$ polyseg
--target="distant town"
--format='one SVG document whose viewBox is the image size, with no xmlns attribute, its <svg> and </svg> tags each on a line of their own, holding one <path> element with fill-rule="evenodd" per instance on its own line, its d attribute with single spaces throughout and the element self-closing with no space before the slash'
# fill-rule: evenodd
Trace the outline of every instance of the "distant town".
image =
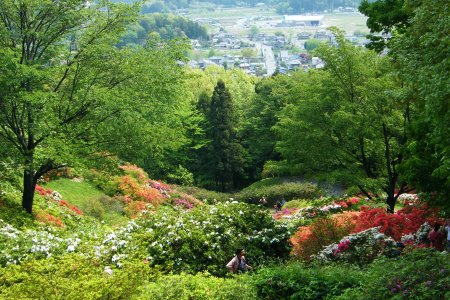
<svg viewBox="0 0 450 300">
<path fill-rule="evenodd" d="M 368 42 L 366 38 L 368 31 L 365 26 L 365 18 L 353 7 L 337 7 L 332 14 L 325 11 L 320 14 L 288 15 L 269 15 L 265 14 L 268 9 L 264 3 L 260 3 L 255 6 L 252 14 L 234 17 L 227 14 L 227 10 L 238 8 L 223 8 L 223 17 L 192 17 L 187 9 L 180 9 L 177 13 L 207 27 L 210 37 L 207 42 L 195 39 L 191 40 L 193 54 L 188 64 L 193 68 L 203 69 L 210 65 L 222 66 L 227 69 L 238 68 L 250 74 L 263 77 L 270 76 L 276 72 L 285 73 L 300 69 L 305 70 L 323 68 L 324 64 L 320 58 L 315 56 L 312 51 L 319 43 L 324 42 L 334 43 L 334 36 L 327 28 L 331 26 L 335 26 L 346 31 L 346 38 L 356 45 L 363 46 Z M 348 28 L 339 26 L 339 21 L 348 27 L 352 21 L 355 26 Z"/>
</svg>

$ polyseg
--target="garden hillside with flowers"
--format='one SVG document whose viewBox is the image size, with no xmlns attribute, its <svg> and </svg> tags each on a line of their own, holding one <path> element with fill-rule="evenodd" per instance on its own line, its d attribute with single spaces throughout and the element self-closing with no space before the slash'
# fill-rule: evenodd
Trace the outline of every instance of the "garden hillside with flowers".
<svg viewBox="0 0 450 300">
<path fill-rule="evenodd" d="M 444 299 L 450 296 L 450 266 L 447 253 L 430 248 L 428 235 L 434 222 L 444 222 L 442 211 L 430 207 L 416 194 L 402 194 L 396 213 L 387 213 L 380 201 L 367 199 L 360 195 L 337 197 L 322 195 L 303 199 L 284 197 L 287 201 L 278 212 L 268 203 L 253 204 L 254 200 L 245 198 L 248 192 L 231 194 L 212 192 L 195 188 L 184 188 L 151 179 L 142 169 L 134 165 L 122 164 L 112 173 L 96 170 L 86 171 L 82 174 L 70 169 L 52 174 L 37 184 L 35 208 L 31 216 L 21 210 L 19 193 L 12 182 L 4 184 L 0 202 L 0 299 L 268 299 L 422 299 Z M 253 267 L 252 271 L 236 275 L 228 274 L 225 266 L 239 247 L 247 251 L 247 263 Z M 299 183 L 296 187 L 298 194 L 305 190 L 305 183 Z M 286 188 L 280 184 L 271 187 L 282 191 Z M 78 192 L 62 193 L 67 187 Z M 316 185 L 308 182 L 307 191 Z M 324 193 L 315 186 L 316 195 Z M 88 195 L 81 193 L 83 189 L 89 191 Z M 398 247 L 400 241 L 404 247 Z"/>
<path fill-rule="evenodd" d="M 193 68 L 192 63 L 198 45 L 212 52 L 213 37 L 191 43 L 185 24 L 204 26 L 178 16 L 148 16 L 145 1 L 117 0 L 0 0 L 0 299 L 179 299 L 183 300 L 386 299 L 450 299 L 450 233 L 450 130 L 449 1 L 367 0 L 351 1 L 367 19 L 367 46 L 355 45 L 346 32 L 336 27 L 326 28 L 327 39 L 308 51 L 289 46 L 290 54 L 316 58 L 322 63 L 291 70 L 279 70 L 267 77 L 256 77 L 232 63 L 221 66 L 205 63 L 205 68 Z M 267 1 L 267 12 L 275 11 L 275 1 Z M 183 1 L 183 10 L 190 11 L 191 1 Z M 206 6 L 210 13 L 221 0 Z M 180 13 L 175 4 L 165 7 Z"/>
</svg>

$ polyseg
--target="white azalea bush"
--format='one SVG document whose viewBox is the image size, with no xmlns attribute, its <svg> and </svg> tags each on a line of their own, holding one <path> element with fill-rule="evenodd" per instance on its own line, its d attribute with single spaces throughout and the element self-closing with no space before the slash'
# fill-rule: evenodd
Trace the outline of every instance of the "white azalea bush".
<svg viewBox="0 0 450 300">
<path fill-rule="evenodd" d="M 328 262 L 341 262 L 354 263 L 362 265 L 372 262 L 376 257 L 382 254 L 390 255 L 395 251 L 396 243 L 392 238 L 388 237 L 379 231 L 380 227 L 374 227 L 355 234 L 352 234 L 341 239 L 339 243 L 334 243 L 327 246 L 316 255 L 311 256 L 314 260 L 327 263 Z"/>
<path fill-rule="evenodd" d="M 0 266 L 4 267 L 11 264 L 18 264 L 35 259 L 44 259 L 73 252 L 78 252 L 82 246 L 82 252 L 88 252 L 89 248 L 92 248 L 93 241 L 95 234 L 88 231 L 76 233 L 72 233 L 49 226 L 42 226 L 31 229 L 24 228 L 20 230 L 0 219 Z"/>
<path fill-rule="evenodd" d="M 119 266 L 127 259 L 139 257 L 147 262 L 150 266 L 157 267 L 167 271 L 193 273 L 201 271 L 206 271 L 216 275 L 224 275 L 226 271 L 225 265 L 233 256 L 236 248 L 245 248 L 248 254 L 248 262 L 254 264 L 261 260 L 273 258 L 284 258 L 288 256 L 290 251 L 289 239 L 290 233 L 286 226 L 282 224 L 276 224 L 271 216 L 256 206 L 234 201 L 210 205 L 205 205 L 186 211 L 161 210 L 157 213 L 146 213 L 142 217 L 130 222 L 127 226 L 107 235 L 102 243 L 96 249 L 97 255 Z"/>
</svg>

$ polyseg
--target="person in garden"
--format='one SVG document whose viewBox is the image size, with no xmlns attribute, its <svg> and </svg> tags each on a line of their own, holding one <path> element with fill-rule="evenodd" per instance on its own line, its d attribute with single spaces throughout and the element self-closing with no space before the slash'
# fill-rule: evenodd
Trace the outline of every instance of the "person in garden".
<svg viewBox="0 0 450 300">
<path fill-rule="evenodd" d="M 235 273 L 240 273 L 245 272 L 252 269 L 253 268 L 246 263 L 245 254 L 245 250 L 241 248 L 240 248 L 236 250 L 235 255 L 232 260 L 230 260 L 226 266 L 226 267 L 228 271 L 237 274 Z"/>
<path fill-rule="evenodd" d="M 431 243 L 431 247 L 432 247 L 439 251 L 443 251 L 444 246 L 443 244 L 445 236 L 444 231 L 443 233 L 440 229 L 441 225 L 437 222 L 434 224 L 434 228 L 429 234 L 429 239 Z"/>
<path fill-rule="evenodd" d="M 276 212 L 282 211 L 281 210 L 281 208 L 282 206 L 279 200 L 277 200 L 275 204 L 275 206 Z"/>
</svg>

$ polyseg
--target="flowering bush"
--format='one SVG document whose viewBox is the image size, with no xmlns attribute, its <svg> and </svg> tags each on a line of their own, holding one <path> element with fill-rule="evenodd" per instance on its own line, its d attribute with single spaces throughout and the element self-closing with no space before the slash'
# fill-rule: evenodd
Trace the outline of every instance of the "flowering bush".
<svg viewBox="0 0 450 300">
<path fill-rule="evenodd" d="M 322 262 L 339 261 L 351 263 L 356 263 L 362 265 L 372 262 L 375 258 L 381 254 L 389 254 L 395 247 L 395 241 L 391 238 L 386 236 L 379 231 L 380 227 L 374 227 L 361 232 L 344 237 L 338 243 L 334 243 L 326 247 L 316 255 L 311 256 L 314 259 Z"/>
<path fill-rule="evenodd" d="M 55 229 L 51 227 L 42 227 L 35 229 L 27 229 L 22 231 L 6 223 L 0 219 L 0 266 L 12 264 L 17 264 L 34 259 L 41 259 L 48 258 L 53 256 L 76 251 L 79 247 L 81 240 L 77 234 L 70 235 L 65 237 L 63 231 Z M 48 215 L 43 216 L 48 218 Z"/>
<path fill-rule="evenodd" d="M 317 217 L 324 217 L 328 215 L 337 213 L 348 209 L 352 209 L 355 205 L 359 203 L 359 198 L 355 197 L 346 200 L 342 200 L 338 202 L 332 202 L 328 204 L 320 206 L 309 206 L 304 208 L 296 209 L 286 209 L 273 215 L 276 220 L 285 219 L 290 220 L 313 219 Z"/>
<path fill-rule="evenodd" d="M 121 264 L 125 259 L 137 255 L 142 259 L 147 259 L 151 266 L 159 266 L 168 271 L 193 273 L 206 270 L 213 274 L 222 274 L 226 272 L 225 265 L 233 256 L 235 249 L 241 247 L 245 248 L 249 254 L 250 263 L 272 257 L 287 257 L 290 251 L 290 247 L 288 241 L 290 234 L 285 226 L 276 224 L 270 216 L 255 206 L 236 202 L 213 205 L 204 205 L 185 211 L 161 210 L 156 213 L 145 213 L 127 226 L 108 235 L 96 249 L 98 256 L 117 264 Z"/>
<path fill-rule="evenodd" d="M 348 212 L 328 218 L 319 218 L 312 222 L 312 224 L 308 226 L 299 227 L 298 231 L 292 236 L 290 240 L 293 246 L 292 253 L 297 257 L 308 260 L 311 256 L 319 251 L 325 246 L 340 239 L 351 232 L 355 225 L 356 219 L 359 213 L 357 212 Z"/>
<path fill-rule="evenodd" d="M 413 233 L 418 230 L 421 225 L 425 222 L 428 222 L 432 224 L 437 221 L 441 221 L 438 217 L 438 210 L 429 208 L 424 204 L 420 204 L 416 205 L 408 205 L 394 213 L 387 213 L 383 208 L 376 208 L 370 209 L 366 207 L 361 207 L 361 213 L 356 226 L 355 232 L 361 231 L 373 227 L 380 226 L 380 232 L 384 233 L 398 241 L 400 240 L 402 235 Z"/>
</svg>

